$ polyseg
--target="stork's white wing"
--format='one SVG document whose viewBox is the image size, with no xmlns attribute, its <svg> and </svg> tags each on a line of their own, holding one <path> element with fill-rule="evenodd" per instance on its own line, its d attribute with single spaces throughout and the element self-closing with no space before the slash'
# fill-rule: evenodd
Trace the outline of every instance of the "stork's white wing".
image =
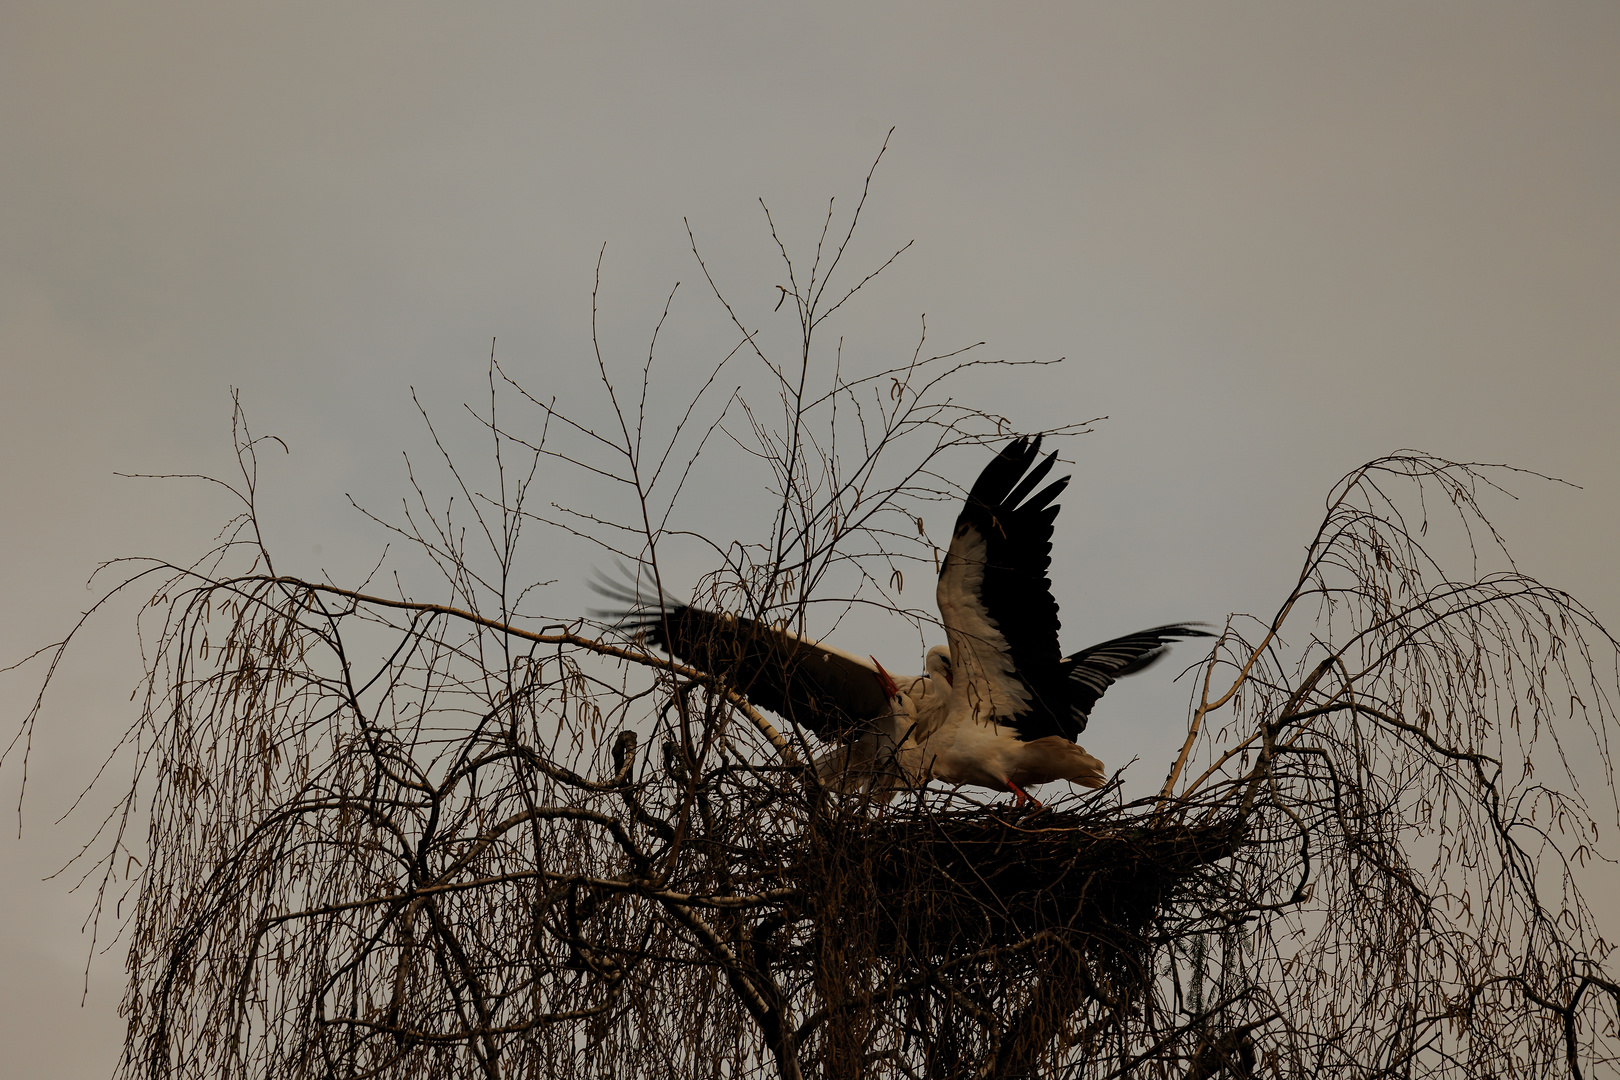
<svg viewBox="0 0 1620 1080">
<path fill-rule="evenodd" d="M 1068 483 L 1064 477 L 1031 494 L 1052 468 L 1056 456 L 1038 462 L 1040 438 L 1013 441 L 985 468 L 971 490 L 958 519 L 937 585 L 937 600 L 950 645 L 954 684 L 972 697 L 979 717 L 1023 729 L 1025 725 L 1048 727 L 1067 711 L 1066 689 L 1060 668 L 1059 621 L 1048 578 L 1053 522 L 1059 508 L 1052 503 Z"/>
</svg>

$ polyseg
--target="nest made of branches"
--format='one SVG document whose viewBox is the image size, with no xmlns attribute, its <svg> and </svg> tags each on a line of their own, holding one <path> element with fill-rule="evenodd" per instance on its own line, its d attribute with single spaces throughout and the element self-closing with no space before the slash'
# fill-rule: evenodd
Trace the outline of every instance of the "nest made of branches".
<svg viewBox="0 0 1620 1080">
<path fill-rule="evenodd" d="M 908 808 L 888 807 L 880 814 L 844 813 L 829 815 L 812 829 L 791 872 L 810 899 L 822 928 L 847 940 L 864 940 L 879 952 L 944 960 L 984 952 L 991 943 L 1054 939 L 1100 959 L 1101 952 L 1137 954 L 1145 944 L 1144 933 L 1158 915 L 1214 865 L 1232 854 L 1245 837 L 1244 820 L 1236 815 L 1192 825 L 1119 809 L 1014 811 L 1004 806 L 945 812 L 922 803 Z"/>
</svg>

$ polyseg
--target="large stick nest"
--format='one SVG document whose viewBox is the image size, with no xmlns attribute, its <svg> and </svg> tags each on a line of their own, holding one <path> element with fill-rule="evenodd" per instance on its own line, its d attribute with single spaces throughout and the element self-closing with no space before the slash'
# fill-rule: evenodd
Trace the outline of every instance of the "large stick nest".
<svg viewBox="0 0 1620 1080">
<path fill-rule="evenodd" d="M 844 814 L 828 817 L 812 834 L 792 872 L 804 888 L 823 928 L 846 938 L 865 939 L 880 951 L 943 960 L 982 952 L 990 942 L 1018 942 L 1045 935 L 1094 955 L 1100 947 L 1135 954 L 1150 923 L 1200 873 L 1231 854 L 1244 838 L 1243 820 L 1235 816 L 1193 825 L 1108 810 L 1044 810 L 1029 815 L 997 806 L 965 812 L 941 812 L 921 806 L 874 815 Z"/>
</svg>

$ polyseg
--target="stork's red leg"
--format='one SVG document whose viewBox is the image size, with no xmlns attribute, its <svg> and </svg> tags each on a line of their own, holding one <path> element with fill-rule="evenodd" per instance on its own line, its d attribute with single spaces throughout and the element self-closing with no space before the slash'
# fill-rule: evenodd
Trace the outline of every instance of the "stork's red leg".
<svg viewBox="0 0 1620 1080">
<path fill-rule="evenodd" d="M 1040 801 L 1029 795 L 1020 787 L 1009 779 L 1006 786 L 1015 796 L 1015 807 L 1021 807 L 1028 803 L 1039 809 L 1045 809 Z"/>
</svg>

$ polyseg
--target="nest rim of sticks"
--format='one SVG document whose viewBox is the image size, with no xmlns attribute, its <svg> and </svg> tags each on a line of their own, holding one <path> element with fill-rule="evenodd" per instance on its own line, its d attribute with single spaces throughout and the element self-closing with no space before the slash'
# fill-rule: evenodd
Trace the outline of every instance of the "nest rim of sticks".
<svg viewBox="0 0 1620 1080">
<path fill-rule="evenodd" d="M 1237 811 L 1207 813 L 1195 822 L 1146 810 L 1141 804 L 1068 804 L 1025 812 L 1000 803 L 960 810 L 920 800 L 879 808 L 866 801 L 844 800 L 813 822 L 783 862 L 787 875 L 799 885 L 823 934 L 834 934 L 859 953 L 863 943 L 879 955 L 910 956 L 934 962 L 951 961 L 1043 940 L 1101 959 L 1137 957 L 1147 946 L 1151 925 L 1169 906 L 1249 840 L 1249 820 Z"/>
</svg>

